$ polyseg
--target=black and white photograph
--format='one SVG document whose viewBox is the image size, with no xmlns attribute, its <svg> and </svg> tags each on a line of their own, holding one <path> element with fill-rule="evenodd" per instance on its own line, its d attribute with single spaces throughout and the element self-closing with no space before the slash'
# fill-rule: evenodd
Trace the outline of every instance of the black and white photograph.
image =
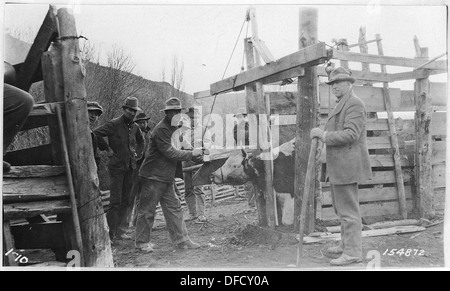
<svg viewBox="0 0 450 291">
<path fill-rule="evenodd" d="M 273 286 L 275 282 L 262 274 L 266 271 L 446 270 L 450 265 L 450 200 L 446 186 L 448 71 L 448 7 L 445 0 L 419 1 L 350 0 L 344 1 L 309 1 L 137 0 L 65 0 L 2 1 L 0 54 L 3 59 L 2 130 L 2 255 L 0 270 L 103 270 L 198 271 L 172 279 L 173 286 Z M 262 271 L 251 276 L 212 275 L 211 271 Z"/>
</svg>

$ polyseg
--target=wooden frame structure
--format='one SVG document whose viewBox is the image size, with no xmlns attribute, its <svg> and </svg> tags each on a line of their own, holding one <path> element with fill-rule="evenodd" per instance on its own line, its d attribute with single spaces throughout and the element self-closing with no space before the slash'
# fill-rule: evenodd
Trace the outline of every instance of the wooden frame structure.
<svg viewBox="0 0 450 291">
<path fill-rule="evenodd" d="M 404 218 L 414 209 L 419 210 L 421 217 L 429 218 L 434 215 L 433 204 L 433 180 L 438 192 L 442 194 L 442 182 L 435 183 L 445 178 L 442 165 L 445 154 L 445 146 L 441 140 L 432 140 L 433 131 L 441 131 L 437 123 L 446 122 L 444 114 L 432 111 L 432 104 L 442 110 L 446 104 L 446 84 L 429 83 L 428 76 L 447 72 L 447 63 L 436 58 L 430 59 L 426 57 L 426 48 L 416 47 L 417 58 L 385 56 L 381 44 L 381 38 L 378 34 L 374 40 L 365 41 L 365 29 L 360 29 L 360 38 L 358 44 L 348 46 L 345 40 L 340 40 L 337 49 L 325 49 L 322 43 L 316 44 L 317 12 L 310 8 L 302 8 L 300 12 L 300 32 L 298 52 L 262 66 L 247 66 L 247 71 L 212 84 L 210 90 L 196 94 L 196 98 L 227 92 L 243 90 L 243 86 L 256 83 L 256 94 L 265 94 L 257 100 L 271 100 L 268 102 L 279 102 L 275 99 L 286 100 L 286 93 L 262 92 L 262 85 L 273 83 L 286 78 L 299 77 L 297 92 L 287 92 L 295 98 L 297 106 L 296 119 L 291 115 L 283 115 L 284 126 L 296 124 L 296 138 L 304 142 L 296 143 L 295 220 L 297 230 L 301 206 L 299 199 L 304 188 L 305 170 L 298 165 L 304 165 L 308 156 L 310 144 L 309 134 L 310 128 L 321 125 L 330 109 L 331 92 L 328 85 L 319 85 L 318 77 L 327 77 L 324 67 L 315 65 L 330 59 L 339 60 L 342 66 L 347 67 L 349 62 L 362 64 L 362 70 L 351 70 L 356 80 L 355 93 L 363 99 L 370 114 L 367 127 L 369 134 L 368 138 L 371 155 L 371 165 L 376 169 L 373 181 L 362 185 L 362 211 L 364 216 L 371 216 L 397 214 Z M 314 201 L 308 207 L 306 232 L 312 232 L 317 219 L 328 220 L 337 218 L 332 210 L 328 184 L 316 182 L 319 169 L 316 169 L 316 177 L 312 183 L 309 201 Z M 399 139 L 397 129 L 400 125 L 395 122 L 392 111 L 416 111 L 415 131 L 417 134 L 414 146 Z M 405 80 L 416 80 L 415 90 L 411 91 L 388 88 L 390 83 Z M 255 92 L 246 90 L 248 112 L 256 112 L 257 108 L 252 102 Z M 413 68 L 410 72 L 388 73 L 385 65 Z M 368 54 L 368 43 L 377 43 L 378 55 Z M 376 112 L 385 112 L 388 118 L 384 120 L 376 119 Z M 370 64 L 380 66 L 382 72 L 370 72 Z M 265 226 L 267 215 L 260 214 L 260 223 Z M 359 47 L 360 53 L 350 52 L 350 47 Z M 374 87 L 378 82 L 383 87 Z M 434 118 L 436 127 L 431 126 Z M 270 195 L 265 194 L 267 199 L 271 199 Z M 250 49 L 246 47 L 247 57 Z M 306 56 L 313 56 L 310 60 Z"/>
<path fill-rule="evenodd" d="M 51 4 L 48 12 L 24 63 L 15 65 L 18 75 L 18 84 L 21 89 L 28 90 L 33 82 L 44 80 L 45 103 L 36 104 L 22 130 L 26 130 L 41 127 L 48 127 L 50 135 L 50 144 L 8 153 L 5 157 L 13 165 L 11 173 L 4 174 L 3 194 L 4 230 L 3 242 L 5 246 L 12 248 L 49 248 L 63 250 L 56 256 L 63 260 L 67 259 L 67 251 L 76 250 L 80 253 L 80 267 L 113 267 L 112 253 L 105 215 L 101 199 L 89 128 L 84 79 L 86 73 L 81 60 L 74 15 L 67 8 L 55 9 Z M 26 219 L 31 226 L 15 225 L 11 223 L 18 219 Z M 4 259 L 9 266 L 17 264 L 10 257 Z M 47 215 L 56 216 L 56 221 L 47 220 Z"/>
</svg>

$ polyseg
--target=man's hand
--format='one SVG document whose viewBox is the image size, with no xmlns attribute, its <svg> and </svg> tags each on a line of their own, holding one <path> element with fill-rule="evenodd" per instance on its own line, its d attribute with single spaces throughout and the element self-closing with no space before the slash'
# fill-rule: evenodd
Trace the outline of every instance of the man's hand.
<svg viewBox="0 0 450 291">
<path fill-rule="evenodd" d="M 321 129 L 317 127 L 318 128 L 313 128 L 310 133 L 310 137 L 311 139 L 316 138 L 322 139 L 324 134 L 324 131 Z"/>
<path fill-rule="evenodd" d="M 202 153 L 202 149 L 196 149 L 192 150 L 192 157 L 195 158 L 200 156 L 204 153 Z"/>
</svg>

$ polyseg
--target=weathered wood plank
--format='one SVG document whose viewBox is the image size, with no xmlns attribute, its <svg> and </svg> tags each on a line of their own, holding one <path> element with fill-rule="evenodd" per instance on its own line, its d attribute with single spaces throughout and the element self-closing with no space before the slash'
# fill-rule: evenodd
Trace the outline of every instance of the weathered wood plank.
<svg viewBox="0 0 450 291">
<path fill-rule="evenodd" d="M 369 156 L 371 167 L 393 167 L 394 165 L 394 161 L 392 155 L 383 155 L 379 154 L 381 155 L 371 155 Z M 401 158 L 401 165 L 404 167 L 410 167 L 414 166 L 413 161 L 409 161 L 406 155 L 402 155 Z"/>
<path fill-rule="evenodd" d="M 365 103 L 366 109 L 369 112 L 382 112 L 386 111 L 386 109 L 383 98 L 383 88 L 378 87 L 364 86 L 354 86 L 353 89 L 356 95 Z M 328 111 L 330 104 L 334 108 L 336 98 L 330 90 L 329 85 L 322 84 L 319 86 L 320 102 L 320 106 L 322 110 Z M 400 89 L 394 88 L 390 88 L 389 91 L 392 101 L 392 111 L 403 111 L 400 105 Z"/>
<path fill-rule="evenodd" d="M 435 188 L 433 192 L 433 210 L 438 211 L 444 211 L 445 209 L 445 208 L 446 188 L 442 187 L 438 188 Z"/>
<path fill-rule="evenodd" d="M 391 149 L 391 145 L 390 138 L 389 136 L 380 136 L 376 137 L 367 137 L 367 143 L 368 149 Z M 401 140 L 399 137 L 399 144 L 400 148 L 404 148 L 405 144 L 404 145 L 404 140 Z"/>
<path fill-rule="evenodd" d="M 360 205 L 361 213 L 362 217 L 375 216 L 381 216 L 399 214 L 399 202 L 376 202 L 372 203 L 364 204 Z M 335 220 L 340 218 L 334 213 L 333 207 L 328 207 L 326 208 L 322 208 L 322 220 Z M 412 202 L 407 200 L 407 208 L 410 212 L 413 208 Z"/>
<path fill-rule="evenodd" d="M 396 184 L 398 192 L 398 197 L 400 206 L 400 210 L 403 220 L 407 218 L 406 200 L 402 169 L 401 170 L 400 154 L 399 145 L 393 112 L 392 108 L 391 103 L 392 102 L 389 90 L 389 82 L 383 82 L 383 97 L 387 113 L 390 137 L 394 160 L 394 164 L 396 180 Z M 376 34 L 378 53 L 380 56 L 384 56 L 382 44 L 380 35 Z M 382 64 L 381 69 L 382 73 L 386 73 L 386 66 Z"/>
<path fill-rule="evenodd" d="M 432 150 L 431 146 L 432 142 L 432 137 L 429 128 L 432 117 L 432 106 L 431 102 L 432 98 L 430 87 L 429 78 L 417 79 L 414 85 L 415 94 L 416 116 L 415 114 L 416 148 L 416 170 L 417 176 L 416 178 L 417 192 L 419 199 L 419 203 L 420 215 L 425 218 L 430 218 L 434 216 L 432 208 L 433 190 L 432 166 L 431 164 Z M 428 48 L 421 48 L 421 53 L 419 61 L 423 62 L 428 56 Z"/>
<path fill-rule="evenodd" d="M 79 212 L 79 217 L 83 246 L 81 254 L 82 265 L 88 267 L 110 267 L 114 266 L 107 223 L 102 206 L 96 166 L 94 161 L 91 137 L 90 133 L 86 100 L 85 76 L 86 70 L 82 62 L 82 58 L 78 39 L 70 36 L 78 35 L 74 16 L 67 8 L 60 8 L 57 15 L 59 34 L 61 38 L 61 46 L 62 66 L 66 114 L 68 148 L 70 160 L 70 166 L 72 170 L 75 191 L 79 205 L 84 205 Z M 80 247 L 81 238 L 77 237 L 77 246 Z"/>
<path fill-rule="evenodd" d="M 406 58 L 402 57 L 383 56 L 370 54 L 363 54 L 359 53 L 349 52 L 333 49 L 332 52 L 332 59 L 338 59 L 342 61 L 361 62 L 365 62 L 373 64 L 377 64 L 393 66 L 411 67 L 414 68 L 418 67 L 426 63 L 426 60 Z M 436 70 L 440 70 L 447 71 L 447 65 L 446 61 L 435 61 L 435 62 L 428 64 L 424 68 Z"/>
<path fill-rule="evenodd" d="M 427 228 L 419 226 L 396 226 L 390 228 L 370 230 L 362 231 L 362 237 L 370 237 L 390 235 L 395 234 L 408 233 L 424 231 Z M 341 233 L 335 233 L 331 234 L 327 233 L 323 233 L 321 236 L 311 237 L 304 237 L 304 243 L 307 244 L 318 243 L 328 241 L 341 241 Z"/>
<path fill-rule="evenodd" d="M 64 102 L 64 90 L 62 66 L 61 51 L 61 45 L 58 43 L 52 43 L 48 51 L 43 54 L 41 62 L 42 62 L 44 93 L 46 102 Z M 48 117 L 49 129 L 52 147 L 52 157 L 54 164 L 62 164 L 62 152 L 61 141 L 59 136 L 58 121 L 54 118 Z"/>
<path fill-rule="evenodd" d="M 389 184 L 396 183 L 396 180 L 395 173 L 392 169 L 387 171 L 373 171 L 371 180 L 367 180 L 359 183 L 359 185 L 372 185 Z M 402 173 L 403 171 L 404 182 L 406 183 L 410 181 L 412 176 L 411 175 L 411 171 L 409 170 L 403 170 Z M 322 186 L 324 187 L 328 187 L 330 186 L 329 182 L 322 182 Z"/>
<path fill-rule="evenodd" d="M 42 200 L 67 198 L 69 194 L 67 180 L 65 176 L 59 176 L 57 177 L 35 178 L 22 179 L 24 178 L 10 178 L 4 179 L 2 191 L 3 191 L 3 201 L 5 204 L 10 203 L 34 201 Z"/>
<path fill-rule="evenodd" d="M 433 136 L 437 135 L 442 136 L 446 136 L 447 128 L 447 112 L 434 112 L 432 113 L 431 126 L 430 124 L 431 130 L 431 135 Z"/>
<path fill-rule="evenodd" d="M 60 166 L 38 165 L 33 166 L 12 166 L 10 172 L 3 174 L 3 178 L 29 178 L 33 177 L 38 178 L 57 176 L 64 174 L 65 170 L 64 166 Z"/>
<path fill-rule="evenodd" d="M 445 164 L 446 160 L 446 141 L 432 141 L 432 162 L 431 160 L 432 165 L 441 164 Z"/>
<path fill-rule="evenodd" d="M 46 16 L 35 38 L 26 58 L 24 62 L 17 73 L 17 79 L 18 87 L 26 91 L 28 91 L 31 85 L 36 79 L 36 75 L 41 73 L 41 57 L 43 53 L 47 50 L 51 43 L 57 36 L 56 21 L 54 13 L 55 13 L 53 6 L 50 6 Z"/>
<path fill-rule="evenodd" d="M 50 214 L 67 213 L 71 211 L 69 200 L 57 200 L 53 201 L 41 201 L 22 203 L 3 204 L 4 214 L 4 219 L 7 220 L 15 218 L 22 218 L 33 217 L 42 214 L 46 215 Z"/>
<path fill-rule="evenodd" d="M 274 62 L 248 70 L 242 73 L 225 79 L 210 85 L 210 93 L 213 95 L 260 80 L 266 77 L 300 66 L 313 66 L 324 62 L 327 57 L 327 52 L 325 43 L 320 43 L 309 46 L 297 52 L 284 57 Z"/>
<path fill-rule="evenodd" d="M 384 187 L 380 188 L 376 187 L 374 188 L 367 188 L 359 189 L 358 191 L 360 203 L 375 202 L 381 201 L 398 200 L 398 195 L 396 187 Z M 331 195 L 330 188 L 322 188 L 322 205 L 327 206 L 332 205 L 332 199 Z M 406 185 L 405 190 L 405 197 L 410 200 L 412 197 L 411 187 Z"/>
<path fill-rule="evenodd" d="M 318 90 L 317 86 L 319 79 L 317 75 L 317 69 L 314 67 L 305 67 L 305 75 L 298 79 L 297 90 L 299 94 L 296 101 L 296 112 L 297 116 L 295 137 L 297 142 L 295 144 L 295 167 L 294 190 L 294 229 L 300 231 L 302 236 L 314 231 L 315 226 L 314 199 L 316 193 L 320 191 L 318 182 L 316 176 L 319 172 L 320 165 L 309 157 L 315 154 L 310 152 L 318 150 L 317 140 L 312 141 L 310 137 L 310 130 L 318 125 L 318 116 L 317 112 L 319 107 L 318 100 Z M 318 12 L 317 8 L 310 8 L 306 7 L 299 10 L 299 35 L 298 39 L 299 49 L 302 50 L 309 48 L 317 43 L 318 39 Z M 299 223 L 304 222 L 304 230 Z M 309 189 L 309 193 L 303 192 Z M 307 213 L 301 213 L 304 209 Z"/>
<path fill-rule="evenodd" d="M 433 188 L 438 187 L 446 187 L 446 166 L 447 165 L 443 164 L 432 165 L 432 186 Z"/>
</svg>

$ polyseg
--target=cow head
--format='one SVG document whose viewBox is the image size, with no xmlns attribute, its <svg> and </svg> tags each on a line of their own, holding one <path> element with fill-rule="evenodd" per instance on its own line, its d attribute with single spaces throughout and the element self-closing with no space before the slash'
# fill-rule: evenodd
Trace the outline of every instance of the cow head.
<svg viewBox="0 0 450 291">
<path fill-rule="evenodd" d="M 248 159 L 248 155 L 243 149 L 240 154 L 233 155 L 229 157 L 222 167 L 212 173 L 212 177 L 215 184 L 230 184 L 239 185 L 243 184 L 248 181 L 248 177 L 249 178 L 244 169 L 244 166 Z"/>
</svg>

